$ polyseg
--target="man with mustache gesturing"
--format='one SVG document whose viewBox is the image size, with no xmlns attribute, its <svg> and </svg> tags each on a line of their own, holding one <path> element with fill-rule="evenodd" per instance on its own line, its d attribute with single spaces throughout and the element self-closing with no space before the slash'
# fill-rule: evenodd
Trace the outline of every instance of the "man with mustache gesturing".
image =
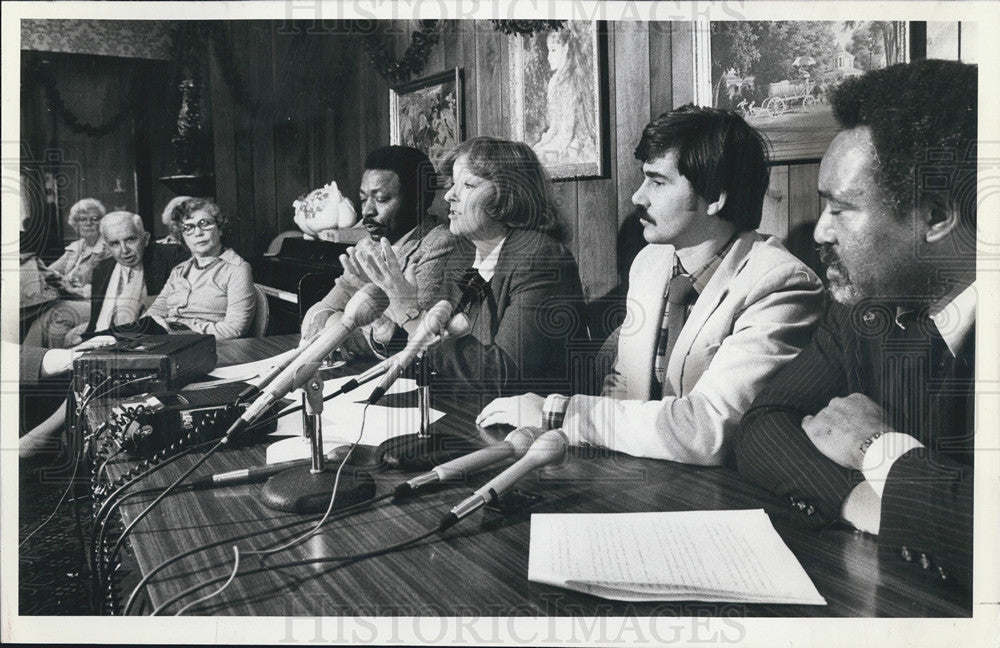
<svg viewBox="0 0 1000 648">
<path fill-rule="evenodd" d="M 394 145 L 378 148 L 367 155 L 359 192 L 362 219 L 358 226 L 366 228 L 370 235 L 339 258 L 345 271 L 327 295 L 307 311 L 303 318 L 301 338 L 303 345 L 322 330 L 330 317 L 340 314 L 352 296 L 363 286 L 380 277 L 370 277 L 366 269 L 381 267 L 369 261 L 374 255 L 388 263 L 389 271 L 398 275 L 398 281 L 390 282 L 395 289 L 408 291 L 405 295 L 392 294 L 393 304 L 411 304 L 405 311 L 392 306 L 374 322 L 355 331 L 340 350 L 348 358 L 358 355 L 385 357 L 405 344 L 406 336 L 402 326 L 428 309 L 441 298 L 445 258 L 453 250 L 455 240 L 447 225 L 438 225 L 428 211 L 436 192 L 435 169 L 426 155 L 412 147 Z"/>
<path fill-rule="evenodd" d="M 834 138 L 821 163 L 817 187 L 826 204 L 813 234 L 825 263 L 833 304 L 810 344 L 796 360 L 783 369 L 746 414 L 733 444 L 740 474 L 783 497 L 796 518 L 818 527 L 844 520 L 861 530 L 876 534 L 887 564 L 905 564 L 932 580 L 971 586 L 975 326 L 977 66 L 951 61 L 923 60 L 875 71 L 844 82 L 833 96 L 834 113 L 843 130 Z"/>
<path fill-rule="evenodd" d="M 636 151 L 645 179 L 633 196 L 648 244 L 631 264 L 626 321 L 605 346 L 617 356 L 600 396 L 550 397 L 545 423 L 562 427 L 572 443 L 598 445 L 637 456 L 708 465 L 721 464 L 740 418 L 766 383 L 807 344 L 823 305 L 822 284 L 814 274 L 775 239 L 757 235 L 768 178 L 766 147 L 760 134 L 735 113 L 688 105 L 662 115 L 646 126 Z M 480 413 L 478 424 L 542 425 L 544 399 L 538 394 L 496 399 Z"/>
</svg>

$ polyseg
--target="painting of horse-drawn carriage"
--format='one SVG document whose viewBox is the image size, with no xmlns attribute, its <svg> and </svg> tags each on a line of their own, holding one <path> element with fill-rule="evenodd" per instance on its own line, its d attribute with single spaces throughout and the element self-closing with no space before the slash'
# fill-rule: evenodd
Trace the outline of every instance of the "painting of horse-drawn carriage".
<svg viewBox="0 0 1000 648">
<path fill-rule="evenodd" d="M 898 22 L 830 21 L 784 21 L 780 22 L 715 22 L 711 24 L 710 36 L 712 80 L 712 105 L 737 111 L 767 136 L 772 148 L 772 159 L 778 161 L 820 158 L 836 131 L 836 125 L 828 102 L 830 94 L 846 79 L 877 68 L 908 60 L 907 24 Z"/>
</svg>

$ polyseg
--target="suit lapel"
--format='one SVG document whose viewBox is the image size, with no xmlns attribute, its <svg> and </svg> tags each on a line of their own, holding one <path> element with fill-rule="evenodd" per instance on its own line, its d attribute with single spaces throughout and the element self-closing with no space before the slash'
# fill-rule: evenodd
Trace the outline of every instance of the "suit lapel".
<svg viewBox="0 0 1000 648">
<path fill-rule="evenodd" d="M 730 283 L 747 262 L 749 254 L 755 241 L 759 240 L 759 236 L 753 232 L 744 232 L 738 238 L 713 275 L 695 303 L 679 335 L 675 346 L 668 361 L 666 377 L 666 383 L 671 386 L 674 394 L 680 395 L 682 382 L 684 364 L 699 333 L 720 304 L 729 291 Z"/>
<path fill-rule="evenodd" d="M 632 325 L 625 324 L 619 337 L 617 370 L 624 377 L 628 399 L 649 399 L 657 335 L 661 327 L 664 304 L 664 295 L 674 264 L 674 247 L 667 245 L 649 245 L 641 251 L 631 271 L 627 303 Z"/>
</svg>

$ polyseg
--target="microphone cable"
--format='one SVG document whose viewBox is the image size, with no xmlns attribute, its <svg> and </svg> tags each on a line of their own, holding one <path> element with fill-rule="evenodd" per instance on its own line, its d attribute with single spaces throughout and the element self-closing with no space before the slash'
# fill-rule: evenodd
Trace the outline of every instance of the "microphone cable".
<svg viewBox="0 0 1000 648">
<path fill-rule="evenodd" d="M 276 526 L 239 534 L 200 545 L 167 558 L 146 573 L 132 591 L 123 611 L 123 615 L 129 615 L 139 593 L 159 572 L 173 564 L 190 556 L 223 545 L 248 539 L 256 535 L 278 532 L 300 525 L 314 522 L 322 518 L 323 514 L 317 514 L 306 518 L 299 519 Z M 392 494 L 388 493 L 372 500 L 352 505 L 343 509 L 327 520 L 327 522 L 335 521 L 361 511 L 366 508 L 390 498 Z"/>
<path fill-rule="evenodd" d="M 256 574 L 278 569 L 335 562 L 353 562 L 393 552 L 422 541 L 439 533 L 439 529 L 435 528 L 402 541 L 375 550 L 342 556 L 333 556 L 304 559 L 259 567 L 242 572 L 238 575 L 244 576 Z M 230 575 L 228 574 L 198 583 L 175 595 L 153 610 L 150 616 L 157 616 L 166 608 L 182 598 L 205 587 L 230 579 Z"/>
<path fill-rule="evenodd" d="M 210 441 L 191 448 L 191 451 L 204 447 L 213 443 L 215 444 L 204 454 L 184 473 L 171 484 L 152 502 L 131 521 L 125 528 L 106 559 L 106 564 L 112 564 L 125 540 L 138 523 L 157 505 L 171 493 L 221 447 L 229 441 L 229 437 L 223 436 L 218 442 Z M 116 494 L 120 492 L 125 488 L 178 458 L 187 453 L 181 453 L 158 464 L 130 481 L 109 497 L 105 504 Z M 269 420 L 253 422 L 244 432 L 270 421 Z M 275 414 L 275 419 L 293 412 L 293 409 Z M 103 524 L 100 531 L 102 535 L 105 527 Z M 99 541 L 104 539 L 98 536 Z"/>
<path fill-rule="evenodd" d="M 87 408 L 96 398 L 99 391 L 111 377 L 107 377 L 89 394 L 85 397 L 79 408 L 79 415 L 71 422 L 72 416 L 68 403 L 70 397 L 73 393 L 72 384 L 67 390 L 67 410 L 64 422 L 64 427 L 74 429 L 74 434 L 67 437 L 67 450 L 70 446 L 69 441 L 77 438 L 81 438 L 81 445 L 78 452 L 73 452 L 73 469 L 67 486 L 50 515 L 24 538 L 19 542 L 18 549 L 52 520 L 72 489 L 76 480 L 76 476 L 87 445 L 82 433 L 82 424 Z M 80 529 L 82 539 L 82 529 Z"/>
<path fill-rule="evenodd" d="M 293 539 L 279 546 L 268 549 L 257 549 L 245 552 L 247 555 L 266 556 L 282 551 L 301 543 L 316 534 L 325 523 L 333 509 L 343 469 L 357 445 L 362 438 L 369 404 L 363 408 L 361 421 L 357 439 L 353 442 L 341 461 L 335 474 L 333 486 L 327 510 L 313 528 Z M 221 587 L 211 594 L 183 607 L 176 615 L 180 615 L 188 608 L 200 602 L 216 596 L 222 593 L 234 579 L 239 569 L 239 558 L 240 554 L 237 546 L 233 544 L 235 558 L 233 570 L 228 580 Z"/>
</svg>

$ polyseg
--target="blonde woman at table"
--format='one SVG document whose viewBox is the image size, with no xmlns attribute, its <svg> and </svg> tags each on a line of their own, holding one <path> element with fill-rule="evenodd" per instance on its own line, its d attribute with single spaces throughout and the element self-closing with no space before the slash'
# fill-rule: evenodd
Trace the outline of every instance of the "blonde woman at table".
<svg viewBox="0 0 1000 648">
<path fill-rule="evenodd" d="M 223 242 L 228 222 L 216 204 L 200 198 L 189 198 L 174 209 L 180 218 L 180 232 L 193 257 L 174 268 L 160 294 L 136 326 L 140 331 L 151 332 L 161 329 L 168 332 L 194 332 L 213 335 L 220 340 L 243 337 L 249 329 L 255 313 L 255 298 L 250 265 L 231 248 L 225 247 Z"/>
<path fill-rule="evenodd" d="M 507 393 L 530 384 L 552 386 L 569 382 L 569 342 L 584 333 L 583 293 L 575 259 L 556 237 L 559 227 L 549 182 L 536 155 L 526 143 L 479 136 L 460 144 L 445 157 L 442 171 L 451 178 L 445 199 L 449 206 L 449 229 L 458 240 L 446 263 L 444 294 L 455 306 L 461 301 L 472 328 L 469 335 L 443 342 L 430 353 L 431 366 L 440 374 L 435 384 L 441 387 L 449 385 L 494 394 Z M 417 300 L 415 287 L 405 279 L 386 239 L 381 240 L 381 250 L 355 250 L 346 260 L 345 270 L 369 278 L 387 293 L 392 304 L 386 312 L 411 336 L 425 313 Z"/>
</svg>

